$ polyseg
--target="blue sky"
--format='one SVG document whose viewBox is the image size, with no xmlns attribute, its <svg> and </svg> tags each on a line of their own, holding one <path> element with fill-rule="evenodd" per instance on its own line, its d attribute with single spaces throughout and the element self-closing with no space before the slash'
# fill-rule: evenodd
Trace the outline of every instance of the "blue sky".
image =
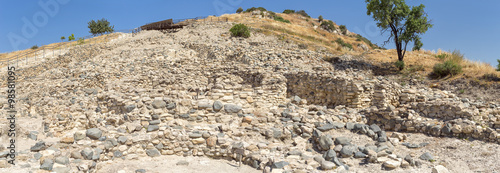
<svg viewBox="0 0 500 173">
<path fill-rule="evenodd" d="M 366 5 L 364 0 L 349 1 L 345 0 L 331 0 L 327 1 L 311 0 L 307 1 L 289 0 L 276 0 L 272 1 L 256 0 L 197 0 L 175 1 L 154 0 L 134 1 L 126 0 L 114 1 L 92 0 L 27 0 L 19 1 L 1 0 L 0 5 L 0 52 L 6 52 L 28 48 L 34 45 L 38 46 L 60 41 L 61 36 L 67 37 L 73 33 L 77 38 L 89 35 L 87 25 L 87 21 L 105 18 L 114 25 L 116 30 L 125 29 L 132 29 L 147 23 L 171 18 L 178 19 L 227 13 L 234 13 L 238 7 L 248 8 L 261 6 L 272 11 L 281 12 L 285 9 L 305 10 L 310 16 L 315 17 L 321 15 L 326 19 L 330 19 L 339 24 L 346 25 L 349 30 L 360 34 L 380 45 L 386 40 L 386 36 L 381 35 L 372 18 L 366 15 Z M 469 1 L 465 0 L 443 1 L 406 0 L 409 5 L 425 4 L 427 13 L 435 26 L 421 37 L 424 44 L 423 49 L 430 50 L 452 50 L 456 49 L 461 51 L 468 59 L 486 62 L 496 66 L 496 59 L 500 59 L 500 11 L 500 1 L 496 0 Z M 385 48 L 395 48 L 394 43 L 388 43 Z"/>
</svg>

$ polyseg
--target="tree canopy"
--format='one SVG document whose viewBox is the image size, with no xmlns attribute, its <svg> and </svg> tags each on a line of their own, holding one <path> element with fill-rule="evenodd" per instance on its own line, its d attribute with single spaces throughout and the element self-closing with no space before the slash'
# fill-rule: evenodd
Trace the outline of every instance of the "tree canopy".
<svg viewBox="0 0 500 173">
<path fill-rule="evenodd" d="M 414 46 L 412 50 L 419 50 L 423 46 L 420 35 L 425 33 L 430 28 L 433 26 L 430 22 L 427 15 L 424 11 L 425 6 L 422 3 L 418 6 L 409 7 L 404 0 L 366 0 L 367 6 L 367 15 L 371 15 L 377 23 L 377 26 L 382 29 L 382 33 L 390 30 L 391 34 L 385 44 L 394 38 L 398 55 L 398 60 L 402 61 L 405 54 L 407 45 L 409 42 L 413 42 Z"/>
<path fill-rule="evenodd" d="M 102 18 L 101 20 L 97 20 L 97 22 L 93 20 L 92 19 L 89 23 L 88 21 L 88 28 L 90 29 L 89 33 L 93 34 L 91 35 L 96 35 L 100 34 L 101 35 L 105 33 L 110 33 L 114 31 L 114 24 L 112 27 L 110 24 L 106 19 Z"/>
</svg>

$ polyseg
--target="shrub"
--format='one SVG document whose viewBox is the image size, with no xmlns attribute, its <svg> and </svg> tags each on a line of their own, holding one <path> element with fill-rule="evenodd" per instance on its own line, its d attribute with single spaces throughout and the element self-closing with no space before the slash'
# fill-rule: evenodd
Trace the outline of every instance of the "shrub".
<svg viewBox="0 0 500 173">
<path fill-rule="evenodd" d="M 34 49 L 32 50 L 37 49 L 38 49 L 38 46 L 36 45 L 32 46 L 31 49 Z"/>
<path fill-rule="evenodd" d="M 490 81 L 500 81 L 500 79 L 497 75 L 492 73 L 487 73 L 489 74 L 485 74 L 483 75 L 483 79 Z"/>
<path fill-rule="evenodd" d="M 443 53 L 439 55 L 436 55 L 435 57 L 440 59 L 441 60 L 445 60 L 448 56 L 449 55 Z"/>
<path fill-rule="evenodd" d="M 395 65 L 399 70 L 403 70 L 405 66 L 404 61 L 397 61 L 396 63 L 395 61 Z"/>
<path fill-rule="evenodd" d="M 351 44 L 347 43 L 345 43 L 341 38 L 337 38 L 339 39 L 335 40 L 335 42 L 343 47 L 347 47 L 351 49 L 353 49 L 353 46 Z"/>
<path fill-rule="evenodd" d="M 78 37 L 77 44 L 80 45 L 85 43 L 85 42 L 84 38 L 80 37 L 79 39 Z"/>
<path fill-rule="evenodd" d="M 495 70 L 500 71 L 500 59 L 497 59 L 497 60 L 499 64 L 497 65 L 497 69 Z"/>
<path fill-rule="evenodd" d="M 250 30 L 246 25 L 242 24 L 236 24 L 230 29 L 231 35 L 231 36 L 236 37 L 242 37 L 246 38 L 250 37 Z"/>
<path fill-rule="evenodd" d="M 109 23 L 106 19 L 102 18 L 101 20 L 97 20 L 97 22 L 93 20 L 92 19 L 89 23 L 88 21 L 88 28 L 90 29 L 89 33 L 93 34 L 91 35 L 96 35 L 101 34 L 101 35 L 105 33 L 112 33 L 114 30 L 114 26 L 112 26 L 111 27 L 110 22 Z"/>
<path fill-rule="evenodd" d="M 340 29 L 342 34 L 345 35 L 347 34 L 347 30 L 345 25 L 340 25 L 339 28 Z"/>
<path fill-rule="evenodd" d="M 454 76 L 452 75 L 456 75 L 462 72 L 462 67 L 457 63 L 451 60 L 448 60 L 443 63 L 440 63 L 436 64 L 433 68 L 433 75 L 438 78 L 444 77 L 449 75 Z"/>
<path fill-rule="evenodd" d="M 63 36 L 60 37 L 61 41 L 62 41 L 66 38 Z"/>
<path fill-rule="evenodd" d="M 249 8 L 244 12 L 251 12 L 256 10 L 263 11 L 267 11 L 265 8 L 261 7 L 256 7 L 258 8 L 252 7 L 250 8 Z"/>
<path fill-rule="evenodd" d="M 287 9 L 286 9 L 282 12 L 285 14 L 291 14 L 295 13 L 295 10 Z"/>
<path fill-rule="evenodd" d="M 323 21 L 320 25 L 323 29 L 329 31 L 329 32 L 333 32 L 335 30 L 335 26 L 332 21 Z"/>
<path fill-rule="evenodd" d="M 290 21 L 283 18 L 279 16 L 274 16 L 274 20 L 286 23 L 292 23 Z"/>
<path fill-rule="evenodd" d="M 240 6 L 236 11 L 236 13 L 240 13 L 244 11 L 243 10 Z"/>
<path fill-rule="evenodd" d="M 318 18 L 318 21 L 321 23 L 323 20 L 323 18 L 321 14 Z"/>
<path fill-rule="evenodd" d="M 74 34 L 72 34 L 68 37 L 68 41 L 76 40 L 75 39 Z"/>
<path fill-rule="evenodd" d="M 300 10 L 294 13 L 299 14 L 305 17 L 310 18 L 310 17 L 304 10 Z"/>
</svg>

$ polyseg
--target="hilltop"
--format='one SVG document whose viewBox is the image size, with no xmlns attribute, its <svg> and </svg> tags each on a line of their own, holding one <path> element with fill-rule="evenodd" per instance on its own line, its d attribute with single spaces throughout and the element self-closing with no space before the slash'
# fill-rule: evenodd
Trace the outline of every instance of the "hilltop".
<svg viewBox="0 0 500 173">
<path fill-rule="evenodd" d="M 230 22 L 194 21 L 177 32 L 143 31 L 136 33 L 116 33 L 112 39 L 74 46 L 68 46 L 42 58 L 28 57 L 17 66 L 16 75 L 18 152 L 16 166 L 10 166 L 6 160 L 0 160 L 1 171 L 20 172 L 36 171 L 75 172 L 163 172 L 167 169 L 172 172 L 332 172 L 448 172 L 498 171 L 500 167 L 498 163 L 500 148 L 500 103 L 491 97 L 488 102 L 471 96 L 467 98 L 440 87 L 452 86 L 454 81 L 470 79 L 457 76 L 447 79 L 426 79 L 432 62 L 442 62 L 434 53 L 422 51 L 408 53 L 408 67 L 426 61 L 414 77 L 403 77 L 408 71 L 398 72 L 385 57 L 394 55 L 393 50 L 384 50 L 354 33 L 321 29 L 316 19 L 305 17 L 301 14 L 285 14 L 253 11 L 247 13 L 222 15 Z M 232 37 L 229 30 L 236 23 L 244 23 L 252 27 L 250 38 Z M 1 97 L 2 114 L 6 113 L 8 102 L 6 97 Z M 1 134 L 6 134 L 10 125 L 3 121 Z M 9 151 L 3 145 L 0 154 L 5 158 Z M 3 85 L 0 91 L 2 96 L 7 95 L 7 86 Z M 2 68 L 0 77 L 6 79 L 6 68 Z M 488 90 L 488 95 L 499 94 Z M 275 14 L 283 19 L 274 20 Z M 430 85 L 438 82 L 441 86 Z M 464 73 L 469 74 L 465 66 Z"/>
</svg>

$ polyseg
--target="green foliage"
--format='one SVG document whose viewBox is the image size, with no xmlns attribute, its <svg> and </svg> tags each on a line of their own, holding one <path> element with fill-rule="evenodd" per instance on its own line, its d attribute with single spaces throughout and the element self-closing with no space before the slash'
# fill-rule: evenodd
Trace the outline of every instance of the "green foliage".
<svg viewBox="0 0 500 173">
<path fill-rule="evenodd" d="M 77 43 L 79 45 L 81 45 L 85 43 L 85 41 L 83 37 L 79 37 L 81 38 L 78 38 Z"/>
<path fill-rule="evenodd" d="M 402 61 L 406 52 L 406 47 L 409 42 L 413 42 L 414 46 L 412 50 L 419 50 L 423 45 L 420 39 L 420 35 L 425 33 L 432 25 L 428 19 L 427 15 L 424 11 L 424 5 L 415 6 L 411 8 L 406 4 L 404 0 L 364 0 L 367 4 L 367 15 L 371 15 L 377 23 L 377 26 L 381 28 L 383 32 L 389 30 L 391 34 L 386 42 L 392 39 L 395 41 L 398 56 L 398 60 Z"/>
<path fill-rule="evenodd" d="M 439 55 L 436 55 L 435 57 L 440 59 L 441 60 L 445 60 L 448 56 L 449 55 L 443 53 Z"/>
<path fill-rule="evenodd" d="M 433 68 L 433 73 L 434 77 L 439 78 L 444 77 L 450 75 L 456 75 L 462 72 L 462 67 L 457 63 L 451 60 L 448 60 L 443 63 L 440 63 L 436 64 Z"/>
<path fill-rule="evenodd" d="M 242 37 L 246 38 L 250 37 L 250 30 L 246 25 L 242 24 L 235 24 L 230 30 L 232 36 L 235 37 Z"/>
<path fill-rule="evenodd" d="M 60 37 L 61 41 L 65 40 L 65 36 L 62 36 Z"/>
<path fill-rule="evenodd" d="M 405 66 L 404 61 L 397 61 L 396 63 L 395 61 L 395 65 L 399 70 L 403 70 Z"/>
<path fill-rule="evenodd" d="M 89 33 L 93 34 L 91 35 L 96 35 L 100 34 L 101 35 L 105 33 L 112 33 L 114 30 L 114 26 L 112 26 L 111 27 L 110 22 L 109 23 L 106 19 L 102 18 L 103 19 L 97 21 L 92 20 L 89 22 L 88 23 L 88 28 L 90 29 Z"/>
<path fill-rule="evenodd" d="M 72 34 L 68 37 L 68 41 L 76 40 L 75 39 L 74 34 Z"/>
<path fill-rule="evenodd" d="M 330 32 L 333 32 L 335 30 L 335 26 L 332 21 L 326 20 L 327 21 L 323 21 L 320 25 L 322 28 Z"/>
<path fill-rule="evenodd" d="M 488 81 L 500 81 L 500 79 L 496 74 L 492 73 L 487 73 L 489 74 L 484 74 L 483 76 L 483 80 L 484 79 Z"/>
<path fill-rule="evenodd" d="M 310 17 L 304 10 L 300 10 L 295 12 L 297 14 L 299 14 L 305 17 L 310 18 Z"/>
<path fill-rule="evenodd" d="M 500 59 L 497 59 L 497 60 L 499 64 L 497 65 L 497 69 L 495 70 L 500 71 Z"/>
<path fill-rule="evenodd" d="M 335 42 L 343 47 L 347 47 L 348 48 L 353 49 L 353 46 L 351 44 L 347 43 L 346 43 L 340 38 L 339 38 L 335 40 Z"/>
<path fill-rule="evenodd" d="M 236 11 L 236 13 L 240 13 L 244 11 L 243 10 L 240 6 Z"/>
<path fill-rule="evenodd" d="M 245 12 L 251 12 L 257 10 L 262 11 L 260 12 L 264 11 L 268 11 L 264 8 L 262 7 L 256 7 L 258 8 L 254 7 L 250 7 L 252 8 L 248 8 Z"/>
<path fill-rule="evenodd" d="M 318 21 L 321 23 L 323 20 L 323 16 L 321 14 L 318 18 Z"/>
<path fill-rule="evenodd" d="M 34 49 L 32 50 L 37 49 L 40 48 L 36 45 L 32 46 L 31 49 Z"/>
<path fill-rule="evenodd" d="M 282 12 L 285 14 L 291 14 L 295 13 L 295 10 L 287 9 L 286 9 Z"/>
<path fill-rule="evenodd" d="M 340 29 L 342 34 L 345 35 L 347 34 L 347 30 L 345 25 L 340 25 L 339 28 Z"/>
<path fill-rule="evenodd" d="M 286 23 L 292 23 L 290 21 L 282 18 L 283 17 L 278 16 L 274 16 L 274 20 Z"/>
<path fill-rule="evenodd" d="M 366 38 L 358 34 L 355 36 L 357 38 L 356 41 L 362 41 L 369 45 L 372 49 L 374 49 L 378 47 L 378 46 L 374 44 L 369 40 Z"/>
</svg>

